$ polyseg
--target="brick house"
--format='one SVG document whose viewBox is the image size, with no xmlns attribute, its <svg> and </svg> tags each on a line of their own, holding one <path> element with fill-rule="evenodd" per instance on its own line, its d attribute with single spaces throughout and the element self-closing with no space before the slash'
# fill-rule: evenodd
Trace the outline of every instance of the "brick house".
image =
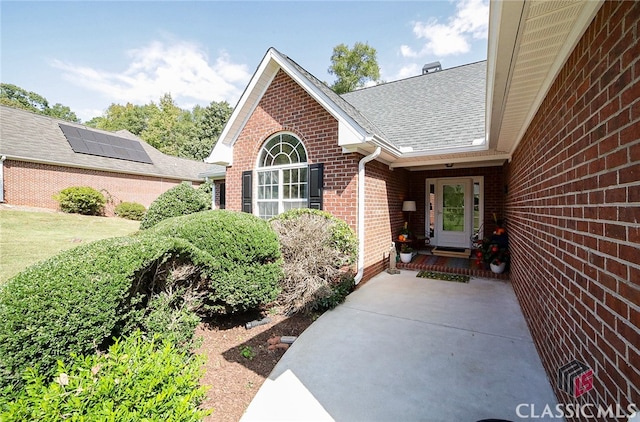
<svg viewBox="0 0 640 422">
<path fill-rule="evenodd" d="M 106 215 L 113 215 L 114 207 L 121 202 L 137 202 L 147 207 L 163 192 L 183 182 L 190 182 L 195 186 L 200 184 L 207 178 L 218 180 L 224 178 L 224 168 L 200 162 L 165 155 L 127 131 L 108 132 L 5 106 L 0 106 L 0 155 L 2 159 L 0 170 L 0 201 L 6 204 L 58 209 L 58 203 L 52 196 L 65 188 L 73 186 L 89 186 L 103 192 L 109 201 L 105 209 Z M 216 197 L 220 205 L 220 188 Z"/>
<path fill-rule="evenodd" d="M 293 207 L 319 207 L 347 221 L 361 239 L 357 281 L 368 279 L 385 269 L 389 248 L 405 221 L 411 220 L 411 230 L 437 246 L 470 248 L 472 234 L 493 232 L 493 213 L 506 218 L 512 256 L 510 277 L 550 379 L 555 381 L 558 367 L 577 359 L 594 370 L 594 388 L 576 399 L 554 386 L 559 402 L 625 406 L 640 402 L 640 204 L 640 3 L 624 1 L 579 1 L 567 2 L 511 1 L 491 3 L 487 61 L 441 70 L 339 96 L 285 55 L 271 48 L 263 58 L 207 162 L 226 166 L 226 204 L 229 209 L 247 211 L 266 218 Z M 402 211 L 404 201 L 415 201 L 417 210 L 408 215 Z"/>
</svg>

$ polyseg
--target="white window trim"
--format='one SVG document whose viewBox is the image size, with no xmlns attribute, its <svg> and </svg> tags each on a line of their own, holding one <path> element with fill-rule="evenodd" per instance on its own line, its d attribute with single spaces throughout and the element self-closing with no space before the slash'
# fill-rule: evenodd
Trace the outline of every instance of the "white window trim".
<svg viewBox="0 0 640 422">
<path fill-rule="evenodd" d="M 260 214 L 260 203 L 276 202 L 276 198 L 264 199 L 259 199 L 259 189 L 260 187 L 259 180 L 261 172 L 265 172 L 278 171 L 278 196 L 277 201 L 278 205 L 277 216 L 285 211 L 284 206 L 285 202 L 298 202 L 304 200 L 308 201 L 309 189 L 309 173 L 307 170 L 307 194 L 305 198 L 293 199 L 284 199 L 284 184 L 283 170 L 296 169 L 308 169 L 309 164 L 308 159 L 308 152 L 305 143 L 295 133 L 287 131 L 283 131 L 272 134 L 265 140 L 260 148 L 256 161 L 253 174 L 255 175 L 253 183 L 253 190 L 254 194 L 252 199 L 254 212 L 254 215 L 263 218 Z M 307 161 L 293 164 L 287 164 L 261 167 L 261 163 L 265 145 L 275 137 L 284 135 L 290 135 L 298 140 L 304 150 Z"/>
</svg>

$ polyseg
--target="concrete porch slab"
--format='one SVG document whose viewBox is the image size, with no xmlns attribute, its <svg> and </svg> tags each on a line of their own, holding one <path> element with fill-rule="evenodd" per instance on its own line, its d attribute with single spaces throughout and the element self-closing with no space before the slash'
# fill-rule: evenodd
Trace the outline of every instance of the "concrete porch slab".
<svg viewBox="0 0 640 422">
<path fill-rule="evenodd" d="M 553 406 L 557 403 L 530 336 L 510 283 L 494 279 L 472 278 L 469 284 L 417 278 L 415 271 L 403 271 L 398 275 L 380 274 L 348 297 L 346 302 L 334 310 L 324 314 L 304 332 L 281 359 L 248 408 L 241 421 L 323 420 L 350 421 L 475 421 L 492 418 L 515 421 L 520 419 L 516 411 L 519 404 L 522 412 Z"/>
</svg>

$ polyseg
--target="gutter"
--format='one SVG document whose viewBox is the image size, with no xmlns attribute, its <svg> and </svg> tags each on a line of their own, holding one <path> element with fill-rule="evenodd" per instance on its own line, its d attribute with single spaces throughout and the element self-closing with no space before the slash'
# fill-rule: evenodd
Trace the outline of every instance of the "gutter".
<svg viewBox="0 0 640 422">
<path fill-rule="evenodd" d="M 381 148 L 379 145 L 373 153 L 362 158 L 359 163 L 358 172 L 358 234 L 358 270 L 354 281 L 357 286 L 363 277 L 364 269 L 365 237 L 365 226 L 364 222 L 365 214 L 365 164 L 373 160 L 379 156 L 381 152 Z"/>
</svg>

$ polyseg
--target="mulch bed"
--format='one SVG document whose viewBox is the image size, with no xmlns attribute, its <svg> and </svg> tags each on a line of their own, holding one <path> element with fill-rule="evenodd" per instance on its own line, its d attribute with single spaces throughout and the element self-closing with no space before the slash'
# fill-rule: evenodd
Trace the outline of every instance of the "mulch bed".
<svg viewBox="0 0 640 422">
<path fill-rule="evenodd" d="M 237 422 L 241 417 L 262 384 L 285 352 L 283 348 L 268 349 L 268 339 L 279 336 L 299 336 L 314 320 L 314 315 L 297 315 L 291 316 L 251 313 L 220 317 L 200 324 L 195 333 L 196 338 L 202 338 L 202 343 L 196 352 L 205 356 L 204 374 L 200 382 L 209 388 L 203 407 L 209 409 L 213 409 L 213 413 L 204 421 L 211 422 Z M 266 315 L 272 322 L 249 329 L 244 327 L 247 322 L 263 319 Z"/>
</svg>

